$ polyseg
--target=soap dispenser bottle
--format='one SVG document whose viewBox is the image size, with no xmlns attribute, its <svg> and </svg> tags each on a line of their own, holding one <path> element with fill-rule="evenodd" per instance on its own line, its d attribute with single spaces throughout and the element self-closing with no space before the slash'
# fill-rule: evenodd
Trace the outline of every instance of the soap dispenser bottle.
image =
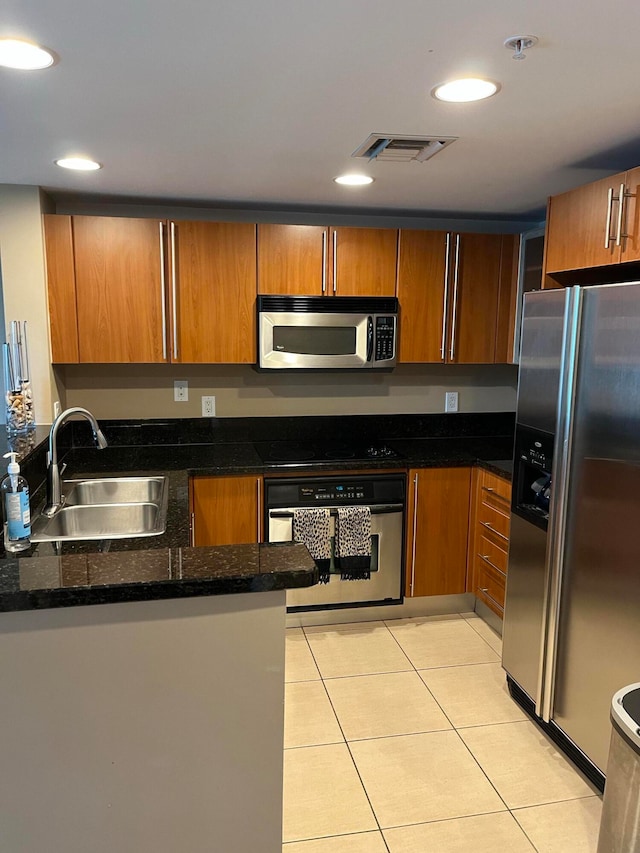
<svg viewBox="0 0 640 853">
<path fill-rule="evenodd" d="M 4 547 L 7 552 L 16 552 L 24 550 L 30 547 L 31 525 L 29 495 L 29 487 L 27 481 L 20 474 L 20 467 L 16 460 L 17 453 L 13 452 L 5 453 L 4 458 L 11 458 L 6 475 L 0 484 L 4 514 Z"/>
</svg>

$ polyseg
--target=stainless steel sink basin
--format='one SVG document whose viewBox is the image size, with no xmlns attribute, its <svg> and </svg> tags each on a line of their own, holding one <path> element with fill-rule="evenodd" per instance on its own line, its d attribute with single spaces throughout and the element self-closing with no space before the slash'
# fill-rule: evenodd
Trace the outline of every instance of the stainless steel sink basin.
<svg viewBox="0 0 640 853">
<path fill-rule="evenodd" d="M 162 476 L 144 477 L 91 478 L 63 482 L 64 505 L 51 519 L 40 514 L 34 521 L 31 540 L 35 542 L 128 538 L 159 535 L 165 531 L 168 497 L 167 478 Z"/>
<path fill-rule="evenodd" d="M 153 477 L 131 477 L 73 480 L 63 482 L 63 493 L 66 497 L 65 506 L 107 504 L 151 503 L 157 504 L 161 502 L 166 478 L 159 476 Z"/>
</svg>

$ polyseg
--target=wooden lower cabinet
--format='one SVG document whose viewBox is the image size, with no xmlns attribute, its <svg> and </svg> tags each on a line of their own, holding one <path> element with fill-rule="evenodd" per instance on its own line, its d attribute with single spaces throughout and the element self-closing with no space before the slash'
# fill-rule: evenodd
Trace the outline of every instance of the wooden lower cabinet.
<svg viewBox="0 0 640 853">
<path fill-rule="evenodd" d="M 254 543 L 262 541 L 262 520 L 261 516 L 263 477 L 256 475 L 204 477 L 193 477 L 190 482 L 191 534 L 192 546 L 210 546 Z"/>
<path fill-rule="evenodd" d="M 472 478 L 468 564 L 467 591 L 472 592 L 495 613 L 502 618 L 504 610 L 505 590 L 508 560 L 511 491 L 511 482 L 481 468 L 474 468 Z"/>
<path fill-rule="evenodd" d="M 406 596 L 419 596 L 457 594 L 465 592 L 466 578 L 471 470 L 467 467 L 450 468 L 410 469 L 407 541 L 407 569 L 405 591 Z"/>
</svg>

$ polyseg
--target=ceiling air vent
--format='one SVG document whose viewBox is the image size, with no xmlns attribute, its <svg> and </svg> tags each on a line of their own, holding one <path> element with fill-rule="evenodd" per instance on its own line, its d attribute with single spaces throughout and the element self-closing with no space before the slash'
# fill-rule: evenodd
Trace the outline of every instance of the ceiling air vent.
<svg viewBox="0 0 640 853">
<path fill-rule="evenodd" d="M 351 156 L 370 160 L 397 162 L 407 162 L 411 161 L 424 162 L 455 141 L 458 137 L 444 137 L 424 136 L 371 134 L 362 145 L 353 152 Z"/>
</svg>

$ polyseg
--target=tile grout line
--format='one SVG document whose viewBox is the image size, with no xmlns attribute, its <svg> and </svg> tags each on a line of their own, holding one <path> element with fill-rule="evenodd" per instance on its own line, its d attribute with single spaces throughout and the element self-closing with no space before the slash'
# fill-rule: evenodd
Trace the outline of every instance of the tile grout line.
<svg viewBox="0 0 640 853">
<path fill-rule="evenodd" d="M 387 852 L 390 853 L 389 848 L 382 833 L 382 829 L 374 809 L 354 758 L 350 748 L 340 721 L 328 691 L 326 687 L 324 678 L 321 671 L 305 632 L 304 635 L 307 641 L 312 657 L 320 675 L 322 685 L 343 738 L 343 742 L 347 749 L 359 781 L 368 803 L 373 817 Z"/>
</svg>

